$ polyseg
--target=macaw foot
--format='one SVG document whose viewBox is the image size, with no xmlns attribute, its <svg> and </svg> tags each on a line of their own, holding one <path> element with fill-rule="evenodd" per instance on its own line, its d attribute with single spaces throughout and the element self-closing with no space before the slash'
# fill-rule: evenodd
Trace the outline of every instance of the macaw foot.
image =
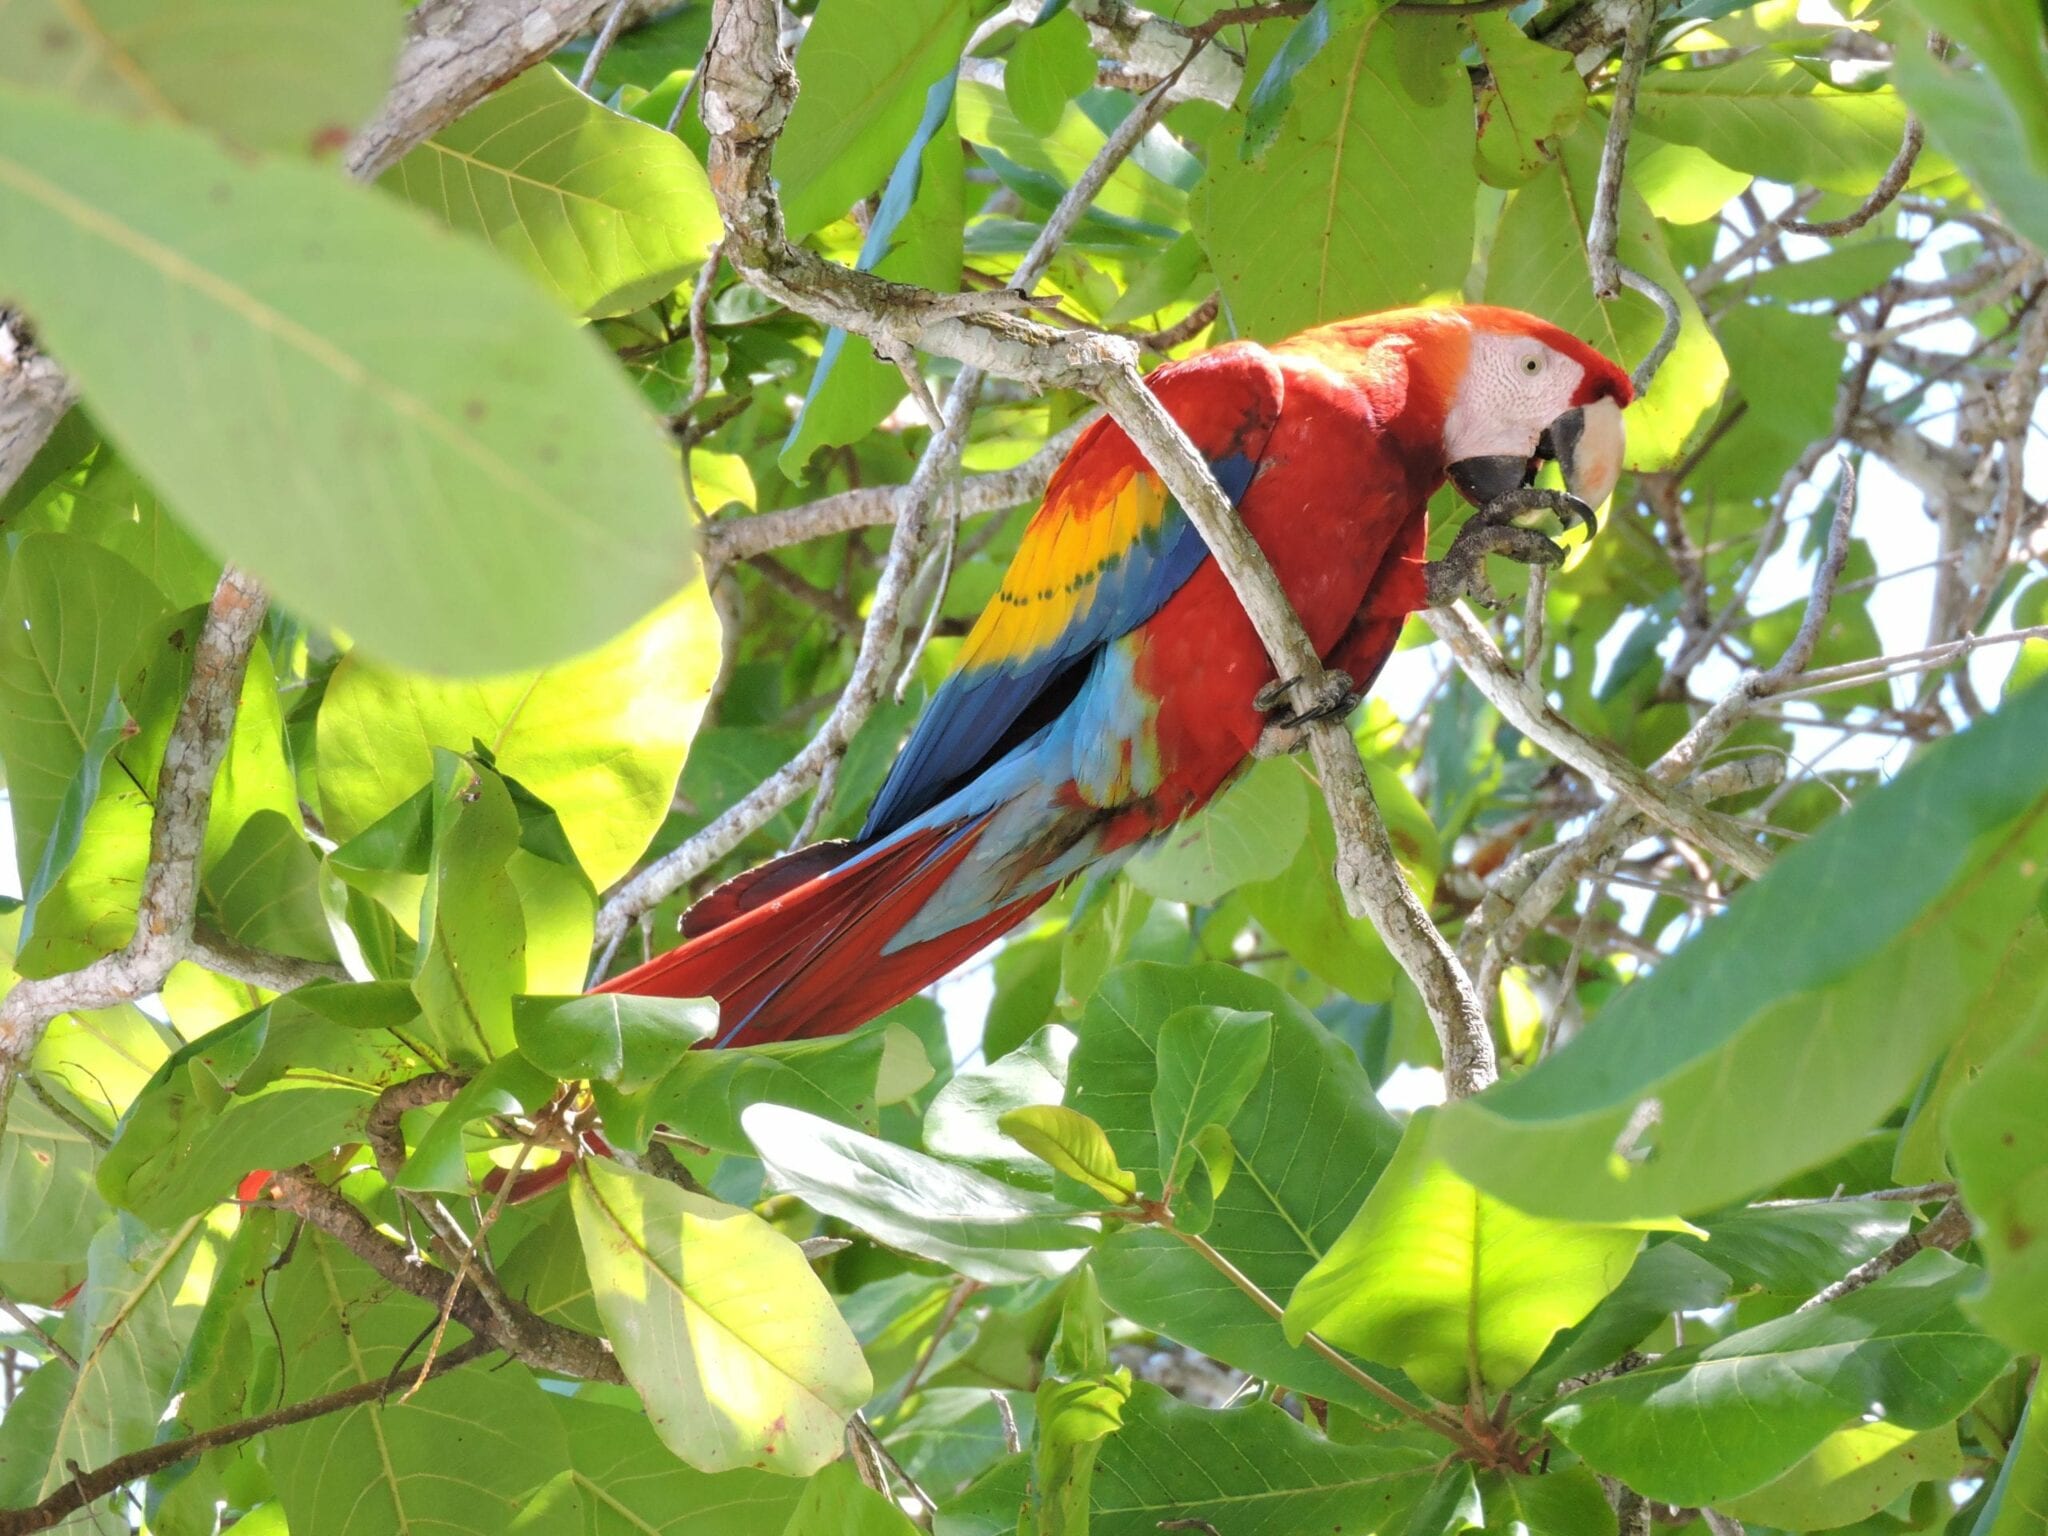
<svg viewBox="0 0 2048 1536">
<path fill-rule="evenodd" d="M 1321 719 L 1345 717 L 1356 707 L 1362 697 L 1347 674 L 1336 670 L 1324 673 L 1313 695 L 1297 707 L 1288 701 L 1290 693 L 1302 680 L 1296 677 L 1269 683 L 1254 696 L 1254 707 L 1267 717 L 1267 730 L 1299 730 Z"/>
<path fill-rule="evenodd" d="M 1536 530 L 1522 526 L 1515 520 L 1532 512 L 1553 511 L 1564 529 L 1583 525 L 1590 539 L 1597 531 L 1597 519 L 1589 506 L 1567 492 L 1527 486 L 1495 499 L 1466 520 L 1442 559 L 1426 564 L 1427 606 L 1439 608 L 1467 596 L 1491 608 L 1502 603 L 1485 572 L 1485 557 L 1494 553 L 1527 565 L 1560 566 L 1567 557 L 1563 547 Z"/>
</svg>

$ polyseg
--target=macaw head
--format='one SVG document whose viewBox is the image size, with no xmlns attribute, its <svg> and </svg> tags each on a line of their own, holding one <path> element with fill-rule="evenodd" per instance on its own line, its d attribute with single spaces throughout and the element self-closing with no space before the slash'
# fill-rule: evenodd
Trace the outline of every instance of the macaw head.
<svg viewBox="0 0 2048 1536">
<path fill-rule="evenodd" d="M 1502 495 L 1532 482 L 1544 460 L 1556 460 L 1568 491 L 1594 509 L 1612 493 L 1622 466 L 1624 442 L 1622 411 L 1634 394 L 1628 374 L 1601 354 L 1561 329 L 1520 311 L 1489 306 L 1465 306 L 1452 312 L 1465 321 L 1467 337 L 1462 366 L 1450 388 L 1443 428 L 1443 447 L 1448 477 L 1467 501 L 1481 508 Z"/>
</svg>

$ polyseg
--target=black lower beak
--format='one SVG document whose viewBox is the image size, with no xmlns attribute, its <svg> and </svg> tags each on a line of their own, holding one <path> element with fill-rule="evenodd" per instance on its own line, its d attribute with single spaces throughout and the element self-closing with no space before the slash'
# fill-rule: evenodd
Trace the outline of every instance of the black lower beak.
<svg viewBox="0 0 2048 1536">
<path fill-rule="evenodd" d="M 1536 463 L 1532 458 L 1499 455 L 1468 458 L 1449 464 L 1447 474 L 1461 495 L 1473 506 L 1483 508 L 1499 498 L 1526 485 L 1532 479 Z"/>
</svg>

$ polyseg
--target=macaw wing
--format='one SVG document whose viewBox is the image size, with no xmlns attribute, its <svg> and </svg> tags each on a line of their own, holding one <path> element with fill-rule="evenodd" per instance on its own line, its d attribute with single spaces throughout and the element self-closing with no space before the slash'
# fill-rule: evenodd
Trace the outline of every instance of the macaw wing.
<svg viewBox="0 0 2048 1536">
<path fill-rule="evenodd" d="M 953 671 L 928 706 L 885 781 L 860 835 L 862 841 L 886 835 L 935 805 L 1054 719 L 1076 693 L 1097 649 L 1149 620 L 1210 556 L 1199 534 L 1122 430 L 1106 419 L 1084 433 L 1052 479 L 997 593 L 964 643 Z M 1234 344 L 1156 371 L 1147 382 L 1208 461 L 1221 487 L 1235 505 L 1249 488 L 1280 410 L 1283 379 L 1269 355 L 1253 344 Z"/>
</svg>

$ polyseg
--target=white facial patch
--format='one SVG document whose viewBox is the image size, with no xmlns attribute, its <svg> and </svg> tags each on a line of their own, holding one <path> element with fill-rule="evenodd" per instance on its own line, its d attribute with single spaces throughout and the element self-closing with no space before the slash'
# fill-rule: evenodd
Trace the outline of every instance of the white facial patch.
<svg viewBox="0 0 2048 1536">
<path fill-rule="evenodd" d="M 1571 405 L 1584 377 L 1583 366 L 1532 337 L 1474 330 L 1466 369 L 1446 421 L 1444 441 L 1447 462 L 1489 457 L 1527 457 L 1533 454 L 1542 432 Z"/>
</svg>

